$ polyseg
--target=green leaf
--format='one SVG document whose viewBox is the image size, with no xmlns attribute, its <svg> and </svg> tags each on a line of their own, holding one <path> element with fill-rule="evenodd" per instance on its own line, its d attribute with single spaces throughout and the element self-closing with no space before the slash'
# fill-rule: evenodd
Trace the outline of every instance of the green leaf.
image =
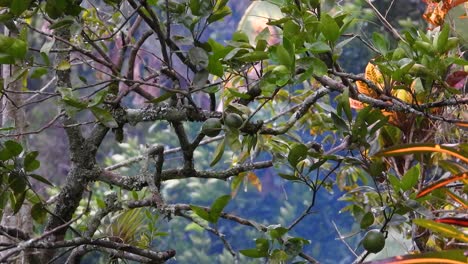
<svg viewBox="0 0 468 264">
<path fill-rule="evenodd" d="M 90 109 L 94 116 L 105 126 L 111 128 L 117 128 L 118 126 L 118 124 L 113 117 L 110 112 L 104 109 L 103 109 L 96 106 L 95 107 L 91 107 Z"/>
<path fill-rule="evenodd" d="M 263 51 L 254 51 L 245 54 L 237 58 L 239 61 L 243 62 L 247 62 L 247 63 L 251 62 L 255 62 L 264 60 L 268 59 L 268 53 Z"/>
<path fill-rule="evenodd" d="M 3 61 L 8 61 L 6 62 L 16 59 L 22 59 L 26 56 L 27 50 L 27 44 L 25 41 L 18 39 L 9 37 L 2 35 L 0 35 L 0 53 L 2 53 L 3 58 Z"/>
<path fill-rule="evenodd" d="M 268 252 L 269 247 L 269 243 L 268 239 L 264 238 L 259 238 L 255 240 L 256 246 L 256 248 L 260 251 L 264 252 Z"/>
<path fill-rule="evenodd" d="M 416 164 L 418 165 L 414 166 L 407 171 L 404 175 L 401 180 L 401 184 L 400 185 L 402 190 L 405 191 L 409 190 L 417 184 L 420 174 L 420 164 Z"/>
<path fill-rule="evenodd" d="M 75 23 L 75 20 L 71 17 L 66 17 L 64 18 L 63 18 L 54 23 L 49 26 L 49 29 L 54 30 L 61 28 L 68 28 Z"/>
<path fill-rule="evenodd" d="M 371 226 L 374 222 L 374 216 L 372 212 L 367 212 L 362 218 L 360 224 L 360 228 L 362 229 L 366 229 Z"/>
<path fill-rule="evenodd" d="M 217 164 L 222 157 L 224 153 L 225 147 L 225 138 L 223 138 L 216 148 L 216 149 L 214 153 L 214 157 L 210 164 L 211 167 Z"/>
<path fill-rule="evenodd" d="M 41 203 L 37 203 L 33 205 L 31 209 L 31 215 L 32 217 L 37 223 L 42 224 L 44 223 L 46 219 L 47 211 L 46 211 Z"/>
<path fill-rule="evenodd" d="M 326 75 L 328 71 L 328 67 L 327 66 L 323 61 L 319 59 L 314 57 L 311 61 L 311 67 L 312 65 L 314 75 L 321 76 Z"/>
<path fill-rule="evenodd" d="M 249 39 L 246 33 L 242 31 L 237 31 L 233 33 L 232 38 L 233 41 L 249 43 Z"/>
<path fill-rule="evenodd" d="M 303 144 L 295 143 L 290 150 L 289 154 L 288 155 L 288 161 L 292 167 L 296 167 L 296 166 L 298 163 L 306 158 L 308 153 L 308 147 Z"/>
<path fill-rule="evenodd" d="M 48 69 L 43 67 L 39 67 L 37 68 L 31 73 L 30 78 L 35 79 L 41 78 L 44 75 L 48 73 Z"/>
<path fill-rule="evenodd" d="M 211 220 L 211 216 L 210 215 L 204 208 L 194 205 L 190 205 L 190 207 L 195 214 L 201 218 L 207 221 L 209 221 Z"/>
<path fill-rule="evenodd" d="M 333 42 L 337 41 L 340 36 L 340 29 L 338 25 L 334 19 L 329 15 L 327 14 L 323 14 L 322 19 L 321 17 L 320 29 L 325 38 L 330 41 Z"/>
<path fill-rule="evenodd" d="M 189 3 L 189 7 L 191 12 L 194 16 L 198 16 L 202 15 L 200 11 L 200 9 L 201 5 L 200 0 L 190 0 Z"/>
<path fill-rule="evenodd" d="M 37 180 L 50 186 L 55 186 L 52 183 L 43 177 L 39 175 L 35 174 L 29 174 L 28 176 Z"/>
<path fill-rule="evenodd" d="M 53 19 L 56 19 L 63 15 L 67 4 L 67 1 L 65 0 L 47 0 L 46 3 L 45 10 L 48 16 Z"/>
<path fill-rule="evenodd" d="M 5 147 L 9 152 L 11 155 L 16 156 L 20 155 L 23 150 L 23 147 L 18 143 L 15 141 L 9 140 L 4 143 Z"/>
<path fill-rule="evenodd" d="M 285 251 L 278 249 L 274 249 L 272 253 L 271 252 L 270 260 L 271 258 L 271 263 L 285 263 L 285 262 L 289 257 L 289 256 Z"/>
<path fill-rule="evenodd" d="M 223 6 L 223 7 L 217 10 L 211 15 L 207 18 L 207 22 L 209 23 L 213 23 L 214 22 L 222 19 L 227 16 L 231 14 L 231 9 L 227 6 Z"/>
<path fill-rule="evenodd" d="M 188 55 L 189 60 L 194 64 L 201 67 L 201 68 L 205 68 L 208 66 L 209 60 L 208 54 L 207 54 L 205 50 L 199 47 L 194 47 L 189 50 Z"/>
<path fill-rule="evenodd" d="M 234 96 L 238 98 L 246 99 L 250 99 L 252 97 L 248 94 L 247 94 L 239 92 L 234 88 L 227 88 L 230 93 Z"/>
<path fill-rule="evenodd" d="M 377 33 L 379 32 L 374 32 L 372 37 L 373 39 L 374 44 L 376 48 L 382 55 L 386 55 L 388 51 L 388 42 L 386 38 L 381 34 Z"/>
<path fill-rule="evenodd" d="M 157 104 L 166 100 L 170 98 L 174 95 L 174 93 L 168 92 L 167 92 L 162 95 L 158 97 L 151 100 L 147 101 L 147 103 L 152 103 Z"/>
<path fill-rule="evenodd" d="M 298 180 L 299 178 L 294 175 L 290 174 L 280 173 L 277 174 L 282 178 L 287 180 L 294 181 Z"/>
<path fill-rule="evenodd" d="M 212 54 L 209 58 L 208 66 L 207 68 L 208 72 L 219 77 L 222 77 L 224 74 L 224 69 L 222 64 L 220 60 L 213 55 Z"/>
<path fill-rule="evenodd" d="M 19 211 L 24 203 L 24 201 L 26 197 L 26 191 L 22 191 L 24 192 L 18 193 L 15 196 L 15 201 L 13 205 L 13 213 L 14 215 L 19 212 Z"/>
<path fill-rule="evenodd" d="M 349 130 L 348 124 L 339 116 L 336 113 L 332 112 L 331 113 L 331 117 L 335 126 L 339 131 L 344 132 Z"/>
<path fill-rule="evenodd" d="M 19 16 L 25 11 L 28 9 L 31 4 L 32 0 L 12 0 L 11 4 L 10 5 L 10 10 L 14 15 Z"/>
<path fill-rule="evenodd" d="M 284 227 L 277 227 L 277 228 L 270 230 L 269 233 L 271 238 L 274 239 L 280 240 L 283 236 L 285 234 L 288 232 L 288 229 Z"/>
<path fill-rule="evenodd" d="M 468 241 L 468 235 L 467 235 L 461 231 L 450 225 L 441 223 L 438 223 L 434 221 L 425 219 L 414 219 L 413 222 L 415 224 L 428 229 L 432 231 L 440 234 L 446 237 L 450 238 L 454 238 L 463 242 L 467 243 Z"/>
<path fill-rule="evenodd" d="M 33 151 L 27 153 L 24 160 L 24 167 L 27 172 L 36 170 L 37 169 L 40 167 L 40 162 L 35 158 L 39 155 L 38 151 Z"/>
<path fill-rule="evenodd" d="M 210 222 L 215 223 L 217 222 L 222 212 L 225 207 L 229 202 L 231 200 L 231 196 L 229 195 L 224 195 L 220 197 L 219 197 L 215 200 L 211 206 L 210 211 Z"/>
<path fill-rule="evenodd" d="M 449 37 L 450 32 L 450 28 L 449 24 L 445 24 L 439 34 L 437 38 L 436 48 L 439 53 L 442 53 L 446 51 L 446 49 Z"/>
<path fill-rule="evenodd" d="M 238 251 L 243 255 L 252 258 L 260 258 L 267 257 L 269 253 L 260 251 L 258 249 L 254 248 L 251 249 L 247 249 L 241 250 Z"/>
<path fill-rule="evenodd" d="M 45 41 L 40 50 L 40 52 L 45 54 L 47 56 L 49 55 L 50 51 L 54 45 L 55 41 L 55 38 L 52 38 L 52 40 Z"/>
<path fill-rule="evenodd" d="M 313 53 L 318 53 L 331 52 L 331 50 L 330 46 L 326 43 L 322 41 L 318 41 L 311 44 L 306 43 L 305 45 L 307 49 Z"/>
<path fill-rule="evenodd" d="M 290 69 L 292 62 L 291 56 L 288 51 L 287 51 L 283 45 L 278 45 L 274 50 L 274 55 L 276 56 L 278 63 L 286 66 Z"/>
</svg>

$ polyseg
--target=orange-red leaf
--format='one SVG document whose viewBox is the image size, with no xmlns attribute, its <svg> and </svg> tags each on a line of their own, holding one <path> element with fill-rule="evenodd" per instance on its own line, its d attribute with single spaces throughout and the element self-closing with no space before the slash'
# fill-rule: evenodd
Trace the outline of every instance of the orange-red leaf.
<svg viewBox="0 0 468 264">
<path fill-rule="evenodd" d="M 440 218 L 434 219 L 435 222 L 449 224 L 465 227 L 468 227 L 468 219 L 466 218 L 459 218 L 451 217 L 447 217 L 445 218 Z"/>
<path fill-rule="evenodd" d="M 445 189 L 446 194 L 449 196 L 463 207 L 463 208 L 468 209 L 468 205 L 466 201 L 462 198 L 454 194 L 454 193 L 447 189 Z"/>
<path fill-rule="evenodd" d="M 456 181 L 458 181 L 468 179 L 468 172 L 463 173 L 459 174 L 453 176 L 446 179 L 441 180 L 434 183 L 424 188 L 417 194 L 416 198 L 419 198 L 424 196 L 435 190 L 445 186 L 450 183 Z"/>
<path fill-rule="evenodd" d="M 397 146 L 380 152 L 375 155 L 380 156 L 394 156 L 412 154 L 422 152 L 438 152 L 447 154 L 457 158 L 467 163 L 468 163 L 468 157 L 462 154 L 451 148 L 442 145 L 436 144 L 409 144 L 407 145 Z"/>
<path fill-rule="evenodd" d="M 439 26 L 443 25 L 445 17 L 450 10 L 454 7 L 463 3 L 468 2 L 468 0 L 445 0 L 441 1 L 429 0 L 423 0 L 427 5 L 425 12 L 423 15 L 423 17 L 426 21 L 435 26 Z"/>
</svg>

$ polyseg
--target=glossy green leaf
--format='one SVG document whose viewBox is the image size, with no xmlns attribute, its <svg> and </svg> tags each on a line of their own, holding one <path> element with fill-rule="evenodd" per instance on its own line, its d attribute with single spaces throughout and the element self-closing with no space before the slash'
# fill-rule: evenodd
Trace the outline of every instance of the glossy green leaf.
<svg viewBox="0 0 468 264">
<path fill-rule="evenodd" d="M 388 51 L 389 48 L 388 41 L 383 35 L 377 32 L 374 32 L 372 36 L 373 42 L 376 48 L 382 55 L 386 55 Z"/>
<path fill-rule="evenodd" d="M 292 167 L 296 167 L 298 163 L 306 158 L 308 153 L 308 148 L 303 144 L 296 143 L 298 144 L 294 144 L 290 150 L 288 156 L 288 161 Z"/>
<path fill-rule="evenodd" d="M 336 22 L 331 16 L 327 14 L 323 14 L 321 18 L 320 25 L 320 29 L 325 38 L 330 41 L 333 42 L 337 41 L 340 36 L 340 29 L 337 23 Z"/>
<path fill-rule="evenodd" d="M 12 140 L 7 140 L 9 141 L 4 142 L 4 145 L 7 150 L 8 150 L 11 155 L 16 156 L 20 155 L 23 150 L 23 148 L 20 143 L 17 142 Z"/>
<path fill-rule="evenodd" d="M 366 212 L 362 218 L 360 224 L 360 228 L 362 229 L 366 229 L 372 225 L 373 225 L 375 218 L 374 220 L 374 216 L 372 212 Z"/>
<path fill-rule="evenodd" d="M 38 156 L 39 152 L 37 151 L 33 151 L 27 153 L 24 159 L 24 169 L 28 172 L 33 171 L 39 168 L 40 166 L 40 162 L 35 158 Z"/>
<path fill-rule="evenodd" d="M 31 4 L 32 0 L 11 0 L 10 9 L 11 13 L 12 13 L 17 16 L 20 16 L 23 12 L 27 10 Z"/>
<path fill-rule="evenodd" d="M 268 256 L 268 252 L 259 251 L 258 249 L 254 248 L 250 249 L 247 249 L 239 250 L 240 253 L 245 256 L 252 258 L 261 258 L 266 257 Z"/>
</svg>

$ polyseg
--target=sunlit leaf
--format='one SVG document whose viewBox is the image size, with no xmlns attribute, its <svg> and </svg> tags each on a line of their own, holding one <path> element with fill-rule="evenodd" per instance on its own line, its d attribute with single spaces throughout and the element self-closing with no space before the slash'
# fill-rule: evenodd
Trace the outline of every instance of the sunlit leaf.
<svg viewBox="0 0 468 264">
<path fill-rule="evenodd" d="M 439 223 L 450 224 L 464 227 L 468 227 L 468 219 L 466 218 L 447 217 L 446 217 L 444 218 L 438 218 L 434 219 L 434 221 Z"/>
<path fill-rule="evenodd" d="M 468 157 L 460 153 L 452 148 L 437 144 L 409 144 L 407 145 L 402 145 L 389 148 L 376 154 L 378 156 L 395 156 L 412 154 L 417 153 L 438 152 L 447 154 L 459 159 L 467 163 L 468 163 Z"/>
<path fill-rule="evenodd" d="M 452 182 L 464 180 L 468 179 L 468 172 L 467 172 L 459 174 L 455 175 L 454 175 L 450 177 L 436 182 L 431 184 L 430 185 L 425 187 L 418 193 L 416 197 L 419 198 L 424 196 L 435 190 L 443 187 Z"/>
<path fill-rule="evenodd" d="M 446 237 L 453 238 L 457 239 L 463 242 L 468 242 L 468 235 L 457 229 L 449 225 L 441 223 L 438 223 L 434 221 L 425 219 L 414 219 L 413 222 L 415 224 L 428 229 L 434 232 L 436 232 Z"/>
</svg>

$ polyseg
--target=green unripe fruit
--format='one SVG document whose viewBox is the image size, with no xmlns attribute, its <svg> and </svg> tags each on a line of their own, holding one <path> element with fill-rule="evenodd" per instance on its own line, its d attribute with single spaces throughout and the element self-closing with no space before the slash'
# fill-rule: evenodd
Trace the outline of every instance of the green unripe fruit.
<svg viewBox="0 0 468 264">
<path fill-rule="evenodd" d="M 216 118 L 209 118 L 203 123 L 201 132 L 206 135 L 210 137 L 214 137 L 218 135 L 220 132 L 222 128 L 222 125 L 220 120 Z"/>
<path fill-rule="evenodd" d="M 227 114 L 224 120 L 224 122 L 229 128 L 238 129 L 242 126 L 243 122 L 243 120 L 241 116 L 235 113 L 230 113 L 228 114 Z"/>
<path fill-rule="evenodd" d="M 385 238 L 383 234 L 376 229 L 367 232 L 364 237 L 362 241 L 363 246 L 366 251 L 373 253 L 377 253 L 381 251 L 384 248 L 385 244 Z"/>
</svg>

